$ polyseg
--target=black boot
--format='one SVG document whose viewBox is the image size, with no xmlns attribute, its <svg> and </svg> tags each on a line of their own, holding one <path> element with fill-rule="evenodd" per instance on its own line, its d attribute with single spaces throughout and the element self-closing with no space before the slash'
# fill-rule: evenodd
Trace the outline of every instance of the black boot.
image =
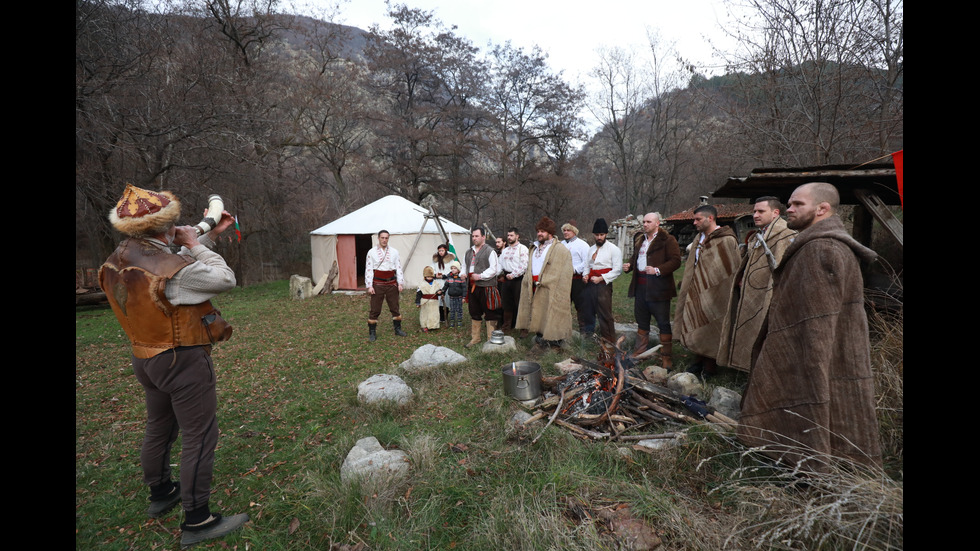
<svg viewBox="0 0 980 551">
<path fill-rule="evenodd" d="M 373 342 L 376 341 L 376 330 L 377 324 L 373 324 L 369 322 L 368 324 L 369 330 L 369 342 Z"/>
<path fill-rule="evenodd" d="M 393 324 L 395 335 L 403 337 L 407 336 L 407 334 L 402 330 L 401 325 L 401 320 L 393 320 Z"/>
</svg>

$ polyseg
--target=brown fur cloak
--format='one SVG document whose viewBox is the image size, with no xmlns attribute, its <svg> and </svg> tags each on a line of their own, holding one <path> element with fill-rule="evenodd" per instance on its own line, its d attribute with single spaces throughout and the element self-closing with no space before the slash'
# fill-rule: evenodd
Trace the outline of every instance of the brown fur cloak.
<svg viewBox="0 0 980 551">
<path fill-rule="evenodd" d="M 881 464 L 881 454 L 870 353 L 868 324 L 864 304 L 863 280 L 860 262 L 870 262 L 877 254 L 853 239 L 845 230 L 839 217 L 833 216 L 802 231 L 786 251 L 775 273 L 769 313 L 755 352 L 748 386 L 743 397 L 738 435 L 741 441 L 751 447 L 766 446 L 766 453 L 776 458 L 786 451 L 781 460 L 794 468 L 804 457 L 815 458 L 803 467 L 815 471 L 826 471 L 828 457 L 845 458 L 865 464 Z"/>
<path fill-rule="evenodd" d="M 673 332 L 683 346 L 698 355 L 714 358 L 717 353 L 733 275 L 739 264 L 737 240 L 732 229 L 727 226 L 721 226 L 707 236 L 701 247 L 700 260 L 696 262 L 697 236 L 688 256 L 675 311 L 675 317 L 672 326 Z"/>
<path fill-rule="evenodd" d="M 733 279 L 728 306 L 721 333 L 722 338 L 716 358 L 718 364 L 746 371 L 750 370 L 752 348 L 756 341 L 769 307 L 772 287 L 772 266 L 763 246 L 757 240 L 758 231 L 750 233 L 745 253 Z M 777 264 L 781 261 L 783 254 L 797 232 L 788 228 L 784 219 L 776 218 L 765 230 L 764 238 Z"/>
<path fill-rule="evenodd" d="M 526 329 L 532 333 L 540 333 L 544 340 L 555 341 L 567 339 L 571 336 L 572 322 L 570 295 L 573 272 L 571 252 L 556 238 L 547 250 L 536 290 L 532 291 L 533 283 L 531 268 L 534 254 L 538 247 L 537 243 L 530 249 L 528 269 L 523 279 L 515 329 Z"/>
</svg>

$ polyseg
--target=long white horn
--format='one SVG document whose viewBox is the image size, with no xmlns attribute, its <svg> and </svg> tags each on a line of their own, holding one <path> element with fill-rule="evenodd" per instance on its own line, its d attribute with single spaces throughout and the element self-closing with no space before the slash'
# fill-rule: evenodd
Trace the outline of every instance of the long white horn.
<svg viewBox="0 0 980 551">
<path fill-rule="evenodd" d="M 212 230 L 220 219 L 224 210 L 223 201 L 220 196 L 216 194 L 211 194 L 208 199 L 208 209 L 203 220 L 195 226 L 198 236 L 202 235 Z"/>
</svg>

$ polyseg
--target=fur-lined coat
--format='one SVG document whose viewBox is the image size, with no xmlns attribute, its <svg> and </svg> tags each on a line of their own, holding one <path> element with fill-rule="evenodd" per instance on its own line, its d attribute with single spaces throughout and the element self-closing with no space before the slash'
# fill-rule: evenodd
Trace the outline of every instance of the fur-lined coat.
<svg viewBox="0 0 980 551">
<path fill-rule="evenodd" d="M 737 241 L 733 230 L 727 226 L 720 226 L 707 236 L 701 245 L 700 260 L 697 259 L 697 236 L 685 264 L 685 269 L 677 301 L 672 329 L 679 342 L 694 354 L 711 358 L 717 354 L 733 276 L 739 264 Z"/>
<path fill-rule="evenodd" d="M 771 296 L 773 267 L 764 247 L 759 241 L 759 237 L 764 238 L 777 266 L 797 232 L 788 228 L 784 219 L 778 217 L 765 228 L 764 236 L 755 230 L 750 234 L 741 263 L 733 279 L 728 306 L 722 329 L 722 338 L 716 358 L 718 364 L 746 371 L 750 370 L 752 349 L 757 339 L 768 309 Z"/>
<path fill-rule="evenodd" d="M 523 279 L 515 329 L 526 329 L 532 333 L 541 333 L 543 340 L 556 341 L 571 337 L 572 323 L 571 304 L 570 299 L 572 278 L 574 273 L 571 254 L 566 246 L 555 238 L 546 252 L 537 287 L 533 291 L 534 283 L 531 274 L 531 267 L 534 255 L 538 247 L 536 242 L 529 252 L 529 267 Z"/>
<path fill-rule="evenodd" d="M 854 240 L 845 230 L 839 216 L 817 222 L 801 232 L 787 249 L 775 275 L 769 313 L 753 357 L 748 386 L 743 397 L 738 436 L 748 446 L 769 445 L 770 455 L 776 455 L 780 443 L 791 449 L 783 461 L 790 465 L 815 452 L 868 464 L 881 464 L 881 453 L 870 354 L 868 323 L 865 310 L 861 262 L 871 262 L 877 254 Z M 819 471 L 826 470 L 825 456 L 806 467 Z M 801 455 L 800 446 L 813 450 Z"/>
</svg>

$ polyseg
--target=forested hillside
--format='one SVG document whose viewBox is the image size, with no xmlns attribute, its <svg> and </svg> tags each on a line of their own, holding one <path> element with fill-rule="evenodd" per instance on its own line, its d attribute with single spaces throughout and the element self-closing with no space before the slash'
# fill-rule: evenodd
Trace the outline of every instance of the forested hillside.
<svg viewBox="0 0 980 551">
<path fill-rule="evenodd" d="M 903 148 L 903 2 L 834 3 L 756 0 L 754 16 L 732 32 L 745 33 L 740 52 L 724 52 L 731 68 L 725 77 L 705 78 L 697 68 L 675 62 L 682 54 L 652 39 L 645 58 L 611 47 L 590 75 L 593 92 L 553 71 L 541 49 L 520 49 L 506 42 L 479 49 L 434 13 L 392 4 L 390 28 L 355 29 L 318 19 L 281 13 L 278 2 L 185 0 L 152 5 L 141 0 L 76 0 L 76 267 L 97 267 L 118 240 L 105 217 L 127 182 L 147 188 L 172 190 L 183 200 L 186 223 L 196 222 L 209 194 L 218 192 L 241 223 L 242 239 L 218 245 L 243 284 L 310 272 L 309 231 L 386 194 L 396 194 L 434 207 L 461 226 L 488 223 L 495 232 L 515 224 L 528 234 L 542 214 L 588 227 L 592 219 L 658 210 L 669 213 L 684 209 L 734 175 L 744 175 L 753 167 L 865 162 Z"/>
</svg>

